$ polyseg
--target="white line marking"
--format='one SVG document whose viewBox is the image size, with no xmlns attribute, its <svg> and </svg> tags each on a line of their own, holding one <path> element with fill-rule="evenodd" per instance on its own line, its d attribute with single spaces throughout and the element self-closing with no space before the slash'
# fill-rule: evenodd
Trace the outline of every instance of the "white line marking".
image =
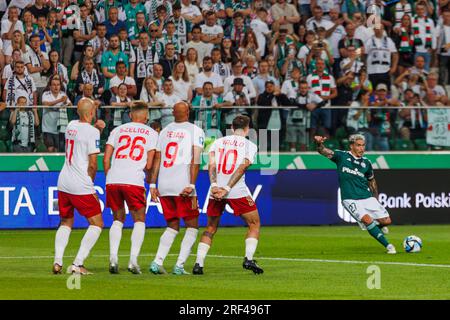
<svg viewBox="0 0 450 320">
<path fill-rule="evenodd" d="M 348 264 L 369 264 L 392 265 L 419 267 L 447 268 L 450 268 L 450 265 L 442 264 L 427 264 L 419 263 L 399 262 L 377 261 L 368 261 L 346 260 L 319 259 L 297 258 L 269 257 L 257 257 L 257 260 L 281 261 L 294 262 L 306 262 Z M 44 259 L 51 259 L 55 257 L 53 256 L 0 256 L 1 260 Z M 211 255 L 207 255 L 208 258 L 236 259 L 243 259 L 243 257 L 239 256 Z M 153 254 L 141 254 L 140 257 L 152 257 L 156 255 L 152 253 Z M 98 258 L 109 257 L 109 255 L 93 255 L 93 257 Z M 178 256 L 178 254 L 169 254 L 169 256 Z M 130 255 L 118 255 L 121 257 L 127 257 Z M 65 258 L 72 258 L 76 256 L 65 256 Z M 196 256 L 195 254 L 191 254 L 191 256 Z"/>
</svg>

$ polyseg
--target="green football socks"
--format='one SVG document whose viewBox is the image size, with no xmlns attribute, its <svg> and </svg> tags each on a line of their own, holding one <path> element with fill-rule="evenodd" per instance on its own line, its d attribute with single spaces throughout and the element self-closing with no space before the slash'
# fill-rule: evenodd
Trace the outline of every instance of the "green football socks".
<svg viewBox="0 0 450 320">
<path fill-rule="evenodd" d="M 377 226 L 375 222 L 372 222 L 372 223 L 367 226 L 366 225 L 367 230 L 372 237 L 374 238 L 385 247 L 389 246 L 389 242 L 388 242 L 380 228 Z"/>
</svg>

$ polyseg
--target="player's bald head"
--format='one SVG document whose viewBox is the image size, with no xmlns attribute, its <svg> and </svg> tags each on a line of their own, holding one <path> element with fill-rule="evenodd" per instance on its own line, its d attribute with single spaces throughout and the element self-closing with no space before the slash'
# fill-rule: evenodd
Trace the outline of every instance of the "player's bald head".
<svg viewBox="0 0 450 320">
<path fill-rule="evenodd" d="M 93 100 L 89 98 L 83 98 L 81 99 L 80 99 L 77 105 L 77 111 L 80 117 L 80 119 L 85 119 L 89 120 L 89 118 L 93 115 L 93 111 L 95 108 L 95 104 Z"/>
<path fill-rule="evenodd" d="M 183 122 L 188 121 L 189 117 L 189 113 L 190 107 L 188 103 L 183 101 L 180 101 L 175 104 L 173 108 L 173 115 L 175 119 L 176 122 Z"/>
</svg>

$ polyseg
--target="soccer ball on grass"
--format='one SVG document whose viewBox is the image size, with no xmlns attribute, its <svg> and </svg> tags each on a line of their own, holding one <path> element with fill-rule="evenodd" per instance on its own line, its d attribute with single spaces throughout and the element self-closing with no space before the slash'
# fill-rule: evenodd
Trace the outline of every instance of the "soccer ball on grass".
<svg viewBox="0 0 450 320">
<path fill-rule="evenodd" d="M 422 240 L 418 237 L 414 235 L 413 235 L 406 237 L 403 242 L 403 246 L 406 252 L 409 253 L 413 253 L 420 252 L 422 247 Z"/>
</svg>

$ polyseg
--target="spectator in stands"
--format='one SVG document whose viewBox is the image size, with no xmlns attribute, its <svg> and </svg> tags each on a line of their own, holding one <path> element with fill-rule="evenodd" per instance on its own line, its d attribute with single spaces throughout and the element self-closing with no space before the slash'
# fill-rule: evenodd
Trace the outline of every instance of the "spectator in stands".
<svg viewBox="0 0 450 320">
<path fill-rule="evenodd" d="M 38 105 L 38 98 L 37 89 L 34 81 L 32 77 L 25 73 L 25 63 L 21 60 L 17 60 L 14 64 L 14 72 L 7 80 L 3 89 L 3 94 L 2 99 L 9 105 L 13 105 L 16 101 L 17 95 L 19 91 L 26 91 L 29 105 Z"/>
<path fill-rule="evenodd" d="M 223 106 L 235 106 L 238 108 L 228 109 L 224 109 L 225 118 L 225 122 L 227 129 L 231 127 L 232 122 L 235 117 L 239 114 L 250 116 L 250 111 L 244 106 L 250 106 L 250 98 L 248 94 L 244 89 L 245 85 L 244 79 L 240 77 L 236 77 L 233 81 L 232 86 L 232 90 L 225 94 L 223 100 Z"/>
<path fill-rule="evenodd" d="M 384 28 L 382 24 L 375 26 L 373 36 L 369 38 L 365 45 L 365 52 L 367 56 L 367 69 L 370 80 L 375 87 L 380 83 L 385 83 L 389 89 L 391 85 L 390 77 L 395 74 L 398 63 L 398 54 L 397 49 L 392 39 L 384 34 Z"/>
<path fill-rule="evenodd" d="M 129 59 L 127 55 L 120 50 L 120 41 L 118 35 L 112 35 L 109 39 L 109 48 L 102 56 L 102 62 L 101 64 L 102 72 L 105 77 L 106 82 L 105 85 L 105 90 L 109 88 L 109 83 L 111 79 L 115 76 L 116 72 L 116 65 L 118 61 L 123 61 L 128 69 L 129 63 Z"/>
<path fill-rule="evenodd" d="M 371 111 L 370 124 L 370 128 L 374 138 L 374 147 L 379 151 L 390 151 L 389 141 L 388 141 L 392 134 L 393 124 L 395 117 L 395 110 L 384 108 L 382 107 L 391 106 L 400 106 L 400 101 L 393 99 L 388 94 L 388 86 L 384 83 L 379 83 L 376 87 L 375 95 L 371 99 L 371 105 L 380 108 L 372 109 Z"/>
<path fill-rule="evenodd" d="M 130 99 L 137 95 L 137 88 L 135 80 L 131 77 L 127 75 L 128 71 L 125 62 L 119 60 L 116 65 L 116 73 L 112 79 L 111 77 L 110 84 L 110 89 L 113 95 L 118 95 L 118 89 L 120 84 L 125 84 L 127 88 L 127 94 Z"/>
<path fill-rule="evenodd" d="M 42 15 L 37 18 L 37 24 L 36 28 L 34 32 L 35 34 L 39 35 L 40 41 L 40 47 L 42 52 L 46 52 L 48 54 L 51 49 L 51 45 L 53 41 L 53 36 L 52 38 L 51 32 L 48 28 L 47 19 L 47 17 Z"/>
<path fill-rule="evenodd" d="M 183 61 L 178 61 L 174 64 L 172 75 L 168 78 L 171 79 L 174 87 L 174 92 L 180 99 L 189 103 L 192 101 L 193 94 L 193 90 L 189 81 L 189 78 L 186 67 Z"/>
<path fill-rule="evenodd" d="M 437 31 L 438 39 L 437 50 L 439 61 L 439 77 L 441 85 L 450 85 L 450 9 L 446 9 L 442 14 L 442 23 L 439 27 Z"/>
<path fill-rule="evenodd" d="M 97 98 L 96 97 L 94 93 L 96 89 L 91 83 L 85 83 L 87 84 L 83 85 L 83 89 L 81 93 L 77 95 L 74 101 L 74 105 L 78 105 L 76 104 L 83 98 L 89 98 L 94 101 L 96 108 L 98 108 L 103 104 L 102 101 Z M 105 109 L 105 110 L 104 114 L 107 115 L 103 118 L 107 120 L 107 117 L 110 113 L 110 109 Z M 99 113 L 99 111 L 96 112 Z"/>
<path fill-rule="evenodd" d="M 267 23 L 269 19 L 268 18 L 268 12 L 265 8 L 261 7 L 261 8 L 257 9 L 255 17 L 251 20 L 250 26 L 254 33 L 257 41 L 258 48 L 260 52 L 260 57 L 265 57 L 266 53 L 266 49 L 267 39 L 271 36 L 271 32 Z"/>
<path fill-rule="evenodd" d="M 109 43 L 109 42 L 106 37 L 107 31 L 105 24 L 101 23 L 100 23 L 95 26 L 96 32 L 96 36 L 90 40 L 88 44 L 93 47 L 94 53 L 95 61 L 97 64 L 101 64 L 101 59 L 104 52 L 108 49 Z M 85 56 L 86 45 L 83 49 Z"/>
<path fill-rule="evenodd" d="M 221 50 L 218 48 L 214 48 L 211 52 L 211 57 L 213 61 L 213 72 L 217 74 L 221 77 L 224 82 L 226 80 L 225 79 L 231 75 L 231 64 L 229 63 L 223 62 Z"/>
<path fill-rule="evenodd" d="M 23 18 L 24 34 L 25 40 L 28 45 L 30 41 L 30 38 L 34 33 L 36 29 L 36 26 L 35 26 L 33 14 L 28 10 L 25 10 L 22 17 Z"/>
<path fill-rule="evenodd" d="M 204 57 L 209 56 L 210 56 L 213 45 L 206 43 L 201 40 L 201 28 L 198 26 L 194 26 L 192 30 L 192 40 L 188 42 L 185 48 L 185 52 L 184 55 L 186 56 L 189 49 L 193 48 L 196 50 L 197 54 L 198 64 L 202 64 Z"/>
<path fill-rule="evenodd" d="M 227 28 L 225 32 L 225 36 L 230 38 L 234 46 L 237 48 L 241 46 L 246 32 L 248 28 L 246 26 L 243 14 L 239 12 L 235 12 L 233 15 L 233 23 Z"/>
<path fill-rule="evenodd" d="M 203 17 L 200 10 L 197 6 L 193 5 L 191 0 L 181 0 L 181 13 L 182 15 L 191 25 L 195 25 L 199 24 L 203 21 Z"/>
<path fill-rule="evenodd" d="M 255 90 L 256 98 L 257 98 L 259 94 L 260 94 L 266 90 L 266 82 L 270 80 L 271 81 L 275 84 L 275 86 L 279 88 L 280 86 L 278 79 L 269 74 L 269 62 L 264 60 L 259 64 L 259 72 L 257 76 L 252 80 Z"/>
<path fill-rule="evenodd" d="M 6 82 L 9 77 L 13 75 L 14 70 L 14 66 L 17 61 L 22 61 L 22 54 L 20 49 L 14 49 L 12 53 L 12 56 L 8 63 L 7 63 L 3 69 L 2 76 L 2 81 L 1 83 L 4 88 Z M 24 71 L 26 75 L 27 74 L 28 74 L 26 67 Z"/>
<path fill-rule="evenodd" d="M 33 78 L 35 84 L 38 92 L 39 99 L 47 84 L 47 79 L 46 72 L 50 69 L 50 65 L 47 53 L 41 51 L 40 44 L 39 36 L 35 34 L 31 36 L 30 41 L 30 46 L 27 46 L 27 51 L 25 59 L 26 66 L 28 70 L 29 75 Z"/>
<path fill-rule="evenodd" d="M 131 119 L 129 113 L 132 103 L 132 101 L 129 96 L 128 90 L 128 86 L 124 83 L 120 83 L 116 89 L 116 94 L 111 99 L 110 105 L 115 107 L 113 114 L 113 126 L 115 127 L 125 123 L 131 122 Z"/>
<path fill-rule="evenodd" d="M 342 73 L 343 74 L 344 74 L 348 71 L 350 71 L 356 74 L 360 73 L 361 69 L 366 67 L 365 66 L 365 65 L 361 59 L 362 55 L 361 50 L 356 51 L 358 50 L 353 46 L 349 46 L 348 48 L 347 46 L 347 51 L 348 57 L 343 59 L 340 64 L 340 69 Z"/>
<path fill-rule="evenodd" d="M 251 78 L 247 75 L 243 75 L 243 67 L 242 62 L 239 61 L 239 60 L 232 63 L 232 72 L 233 74 L 226 78 L 223 85 L 224 87 L 224 95 L 232 91 L 234 79 L 238 78 L 242 79 L 245 85 L 245 89 L 243 90 L 249 95 L 247 96 L 251 99 L 256 98 L 256 91 Z"/>
<path fill-rule="evenodd" d="M 204 82 L 209 82 L 213 83 L 214 93 L 218 95 L 224 93 L 224 85 L 220 76 L 212 71 L 212 67 L 213 65 L 211 57 L 208 56 L 203 59 L 203 72 L 199 73 L 196 77 L 195 89 L 197 94 L 202 94 L 202 90 Z"/>
<path fill-rule="evenodd" d="M 410 68 L 414 63 L 414 53 L 415 49 L 414 42 L 414 36 L 411 21 L 411 15 L 405 14 L 401 19 L 400 25 L 394 28 L 394 38 L 393 38 L 398 49 L 399 54 L 398 71 L 398 75 L 404 72 L 405 68 Z"/>
<path fill-rule="evenodd" d="M 76 61 L 72 67 L 70 78 L 73 81 L 77 80 L 80 73 L 83 69 L 83 63 L 85 60 L 85 58 L 89 58 L 94 59 L 94 49 L 92 45 L 86 45 L 84 48 L 82 56 L 81 56 L 79 61 Z"/>
<path fill-rule="evenodd" d="M 286 118 L 285 114 L 279 107 L 292 105 L 292 103 L 288 96 L 280 91 L 279 87 L 273 80 L 269 79 L 264 83 L 265 89 L 258 95 L 257 104 L 258 106 L 262 106 L 271 107 L 271 108 L 258 109 L 256 120 L 257 129 L 268 129 L 267 140 L 268 143 L 267 150 L 275 147 L 272 143 L 272 130 L 278 131 L 279 143 L 285 138 Z"/>
<path fill-rule="evenodd" d="M 365 14 L 365 5 L 364 1 L 360 0 L 343 0 L 341 9 L 343 17 L 346 23 L 353 23 L 353 17 L 355 13 Z"/>
<path fill-rule="evenodd" d="M 162 115 L 161 118 L 161 124 L 164 129 L 169 123 L 174 122 L 174 118 L 172 113 L 173 107 L 177 102 L 181 101 L 181 98 L 174 93 L 174 88 L 172 80 L 168 79 L 165 79 L 163 85 L 163 90 L 162 94 L 158 95 L 158 99 L 164 103 L 164 108 L 160 110 Z"/>
<path fill-rule="evenodd" d="M 88 42 L 96 37 L 97 32 L 94 28 L 94 23 L 89 15 L 88 7 L 84 4 L 80 6 L 80 19 L 78 29 L 74 30 L 73 34 L 75 41 L 74 53 L 74 57 L 75 61 L 78 61 L 82 54 L 83 48 Z"/>
<path fill-rule="evenodd" d="M 57 13 L 54 9 L 52 10 L 51 10 L 48 16 L 48 29 L 50 34 L 52 38 L 51 46 L 51 50 L 56 50 L 61 56 L 62 54 L 62 33 L 60 24 L 58 21 Z"/>
<path fill-rule="evenodd" d="M 127 30 L 124 28 L 120 30 L 118 35 L 119 37 L 119 43 L 120 43 L 119 47 L 121 52 L 125 54 L 128 58 L 127 69 L 128 67 L 128 74 L 132 77 L 134 78 L 135 71 L 136 57 L 135 51 L 131 43 L 128 38 Z"/>
<path fill-rule="evenodd" d="M 216 14 L 213 10 L 205 13 L 205 24 L 201 25 L 201 32 L 202 30 L 201 40 L 205 43 L 215 45 L 219 45 L 222 41 L 224 35 L 224 31 L 222 26 L 218 25 L 217 20 Z"/>
<path fill-rule="evenodd" d="M 155 52 L 149 44 L 149 37 L 147 32 L 144 31 L 139 33 L 138 45 L 136 49 L 136 69 L 135 76 L 137 87 L 138 92 L 140 92 L 144 81 L 147 77 L 152 76 L 153 72 L 153 65 L 159 61 L 159 57 L 156 51 Z"/>
<path fill-rule="evenodd" d="M 188 41 L 188 34 L 190 37 L 190 30 L 188 30 L 189 23 L 188 22 L 181 14 L 181 6 L 179 2 L 175 2 L 172 8 L 173 11 L 172 20 L 174 22 L 176 29 L 176 33 L 175 33 L 178 38 L 179 44 L 179 46 L 182 50 L 186 45 Z"/>
<path fill-rule="evenodd" d="M 6 64 L 10 63 L 12 58 L 11 57 L 14 50 L 19 50 L 21 54 L 21 55 L 26 53 L 26 45 L 24 36 L 22 32 L 17 30 L 13 32 L 12 39 L 11 41 L 7 40 L 11 43 L 7 46 L 5 45 L 6 41 L 6 39 L 3 43 L 3 45 L 4 51 L 3 49 L 5 64 Z"/>
<path fill-rule="evenodd" d="M 437 49 L 436 48 L 436 33 L 434 21 L 427 14 L 427 2 L 420 1 L 416 5 L 415 10 L 416 14 L 413 18 L 412 22 L 412 26 L 414 33 L 414 43 L 416 51 L 415 57 L 419 56 L 423 56 L 425 60 L 425 69 L 429 72 L 433 50 Z"/>
<path fill-rule="evenodd" d="M 409 140 L 424 139 L 427 126 L 426 122 L 427 118 L 426 110 L 422 108 L 413 108 L 422 106 L 421 101 L 419 95 L 414 93 L 411 89 L 407 89 L 404 94 L 405 100 L 405 106 L 400 109 L 398 113 L 398 125 L 400 137 L 405 140 Z"/>
<path fill-rule="evenodd" d="M 33 152 L 35 147 L 36 139 L 36 128 L 40 125 L 38 111 L 37 113 L 37 108 L 27 108 L 28 104 L 28 98 L 26 92 L 22 95 L 19 94 L 17 99 L 16 108 L 11 112 L 9 121 L 12 128 L 12 151 L 24 153 L 27 152 Z"/>
<path fill-rule="evenodd" d="M 140 93 L 140 100 L 147 102 L 150 107 L 164 107 L 164 103 L 159 99 L 158 92 L 159 91 L 157 81 L 152 77 L 147 77 L 144 82 L 142 89 Z M 150 110 L 149 118 L 153 120 L 161 118 L 161 112 L 159 109 Z"/>
<path fill-rule="evenodd" d="M 449 102 L 449 100 L 448 96 L 444 87 L 438 84 L 438 73 L 434 72 L 431 72 L 426 79 L 425 83 L 427 92 L 431 91 L 435 96 L 435 100 L 443 105 L 447 106 Z"/>
<path fill-rule="evenodd" d="M 313 73 L 308 75 L 307 80 L 310 90 L 311 91 L 319 96 L 326 101 L 326 105 L 329 106 L 332 99 L 334 99 L 337 95 L 336 85 L 334 77 L 325 71 L 325 61 L 319 58 L 316 61 L 316 69 Z M 319 108 L 314 110 L 311 115 L 311 125 L 310 137 L 312 140 L 320 126 L 321 121 L 324 131 L 324 135 L 329 136 L 332 122 L 331 110 Z"/>
<path fill-rule="evenodd" d="M 61 11 L 60 11 L 58 19 L 61 18 L 61 26 L 62 40 L 61 38 L 63 64 L 67 66 L 71 65 L 72 60 L 72 56 L 74 48 L 74 42 L 73 33 L 77 28 L 77 24 L 74 18 L 73 19 L 73 14 L 72 10 L 67 9 L 72 3 L 74 1 L 66 0 L 62 0 L 60 3 Z"/>
<path fill-rule="evenodd" d="M 51 50 L 48 55 L 49 55 L 50 69 L 49 67 L 48 73 L 49 77 L 56 74 L 59 75 L 62 81 L 63 86 L 64 90 L 65 91 L 69 82 L 68 73 L 66 66 L 63 65 L 60 61 L 60 56 L 59 52 L 55 50 Z"/>
<path fill-rule="evenodd" d="M 175 63 L 177 62 L 178 58 L 174 44 L 170 43 L 168 43 L 165 48 L 165 53 L 163 57 L 159 60 L 159 64 L 162 66 L 163 70 L 163 75 L 165 79 L 169 78 L 172 75 Z"/>
<path fill-rule="evenodd" d="M 195 86 L 196 76 L 199 74 L 200 70 L 199 63 L 198 65 L 197 53 L 196 49 L 192 48 L 191 48 L 187 50 L 186 57 L 184 61 L 189 77 L 191 85 L 193 88 Z"/>
<path fill-rule="evenodd" d="M 19 9 L 13 5 L 8 8 L 8 18 L 1 21 L 1 37 L 3 41 L 3 49 L 6 55 L 8 53 L 12 44 L 15 30 L 19 32 L 24 35 L 24 27 L 22 22 L 19 17 Z M 21 45 L 21 49 L 23 50 L 25 49 Z"/>
<path fill-rule="evenodd" d="M 166 45 L 171 44 L 175 47 L 175 49 L 174 53 L 178 56 L 182 53 L 178 37 L 176 33 L 176 27 L 174 22 L 172 21 L 168 21 L 165 25 L 165 31 L 161 38 L 159 40 L 160 44 L 161 42 L 161 47 L 165 50 Z"/>
<path fill-rule="evenodd" d="M 260 48 L 259 47 L 257 39 L 255 33 L 251 30 L 253 29 L 248 29 L 245 34 L 241 47 L 239 47 L 238 51 L 240 54 L 241 59 L 243 59 L 248 56 L 250 55 L 255 56 L 257 61 L 260 61 L 262 56 L 262 52 Z"/>
<path fill-rule="evenodd" d="M 349 135 L 357 133 L 364 135 L 366 142 L 366 151 L 373 151 L 373 136 L 370 130 L 369 124 L 371 123 L 371 112 L 369 108 L 370 102 L 371 91 L 361 89 L 358 93 L 358 95 L 355 100 L 351 104 L 347 114 L 346 126 L 347 132 Z"/>
<path fill-rule="evenodd" d="M 223 61 L 230 64 L 234 61 L 236 60 L 240 60 L 240 57 L 238 52 L 236 48 L 234 47 L 230 37 L 224 37 L 223 39 L 220 47 Z"/>
<path fill-rule="evenodd" d="M 286 0 L 278 0 L 270 9 L 274 22 L 272 26 L 275 31 L 277 31 L 282 28 L 287 30 L 289 34 L 294 34 L 294 25 L 300 21 L 300 16 L 296 8 L 293 4 L 289 4 Z"/>
<path fill-rule="evenodd" d="M 194 107 L 195 120 L 194 123 L 205 131 L 207 137 L 213 136 L 218 137 L 219 135 L 216 130 L 221 128 L 221 113 L 220 109 L 222 106 L 223 101 L 221 97 L 213 93 L 213 84 L 210 82 L 204 82 L 202 89 L 202 94 L 196 96 L 192 102 L 192 106 Z"/>
<path fill-rule="evenodd" d="M 325 28 L 327 31 L 333 27 L 334 25 L 329 19 L 325 19 L 323 16 L 323 9 L 319 6 L 316 5 L 312 10 L 313 15 L 314 16 L 307 20 L 306 23 L 306 27 L 308 31 L 312 31 L 317 32 L 318 28 L 321 27 Z"/>
<path fill-rule="evenodd" d="M 129 37 L 131 44 L 135 47 L 139 45 L 139 36 L 142 32 L 148 35 L 149 28 L 148 30 L 148 25 L 146 20 L 146 16 L 145 12 L 138 12 L 136 15 L 136 20 L 135 24 L 130 26 L 128 30 Z"/>
<path fill-rule="evenodd" d="M 68 123 L 67 106 L 72 105 L 71 101 L 62 89 L 62 82 L 58 75 L 54 75 L 49 82 L 49 90 L 44 92 L 42 96 L 42 105 L 52 107 L 43 109 L 42 122 L 42 128 L 44 143 L 48 152 L 63 152 L 65 149 L 65 139 L 64 134 Z"/>
<path fill-rule="evenodd" d="M 162 91 L 163 85 L 163 83 L 165 79 L 163 76 L 163 69 L 161 65 L 161 64 L 157 63 L 159 64 L 154 64 L 153 71 L 153 77 L 157 83 L 159 91 Z"/>
<path fill-rule="evenodd" d="M 423 56 L 416 56 L 415 58 L 414 65 L 411 69 L 411 74 L 418 74 L 419 76 L 420 77 L 425 78 L 427 77 L 429 72 L 425 69 L 425 60 Z"/>
<path fill-rule="evenodd" d="M 95 98 L 99 98 L 104 92 L 105 80 L 104 76 L 98 70 L 93 59 L 86 56 L 83 62 L 83 67 L 77 79 L 75 89 L 78 94 L 84 91 L 84 85 L 88 84 L 92 85 L 94 89 L 93 94 Z"/>
<path fill-rule="evenodd" d="M 32 14 L 34 17 L 34 19 L 36 19 L 40 16 L 47 16 L 49 12 L 49 8 L 45 0 L 35 0 L 34 5 L 33 5 L 28 9 Z"/>
<path fill-rule="evenodd" d="M 124 21 L 119 20 L 119 9 L 116 7 L 111 7 L 110 6 L 108 15 L 109 19 L 104 22 L 106 26 L 107 31 L 106 38 L 110 40 L 110 37 L 114 35 L 118 35 L 121 29 L 125 29 L 126 31 L 126 25 Z"/>
</svg>

